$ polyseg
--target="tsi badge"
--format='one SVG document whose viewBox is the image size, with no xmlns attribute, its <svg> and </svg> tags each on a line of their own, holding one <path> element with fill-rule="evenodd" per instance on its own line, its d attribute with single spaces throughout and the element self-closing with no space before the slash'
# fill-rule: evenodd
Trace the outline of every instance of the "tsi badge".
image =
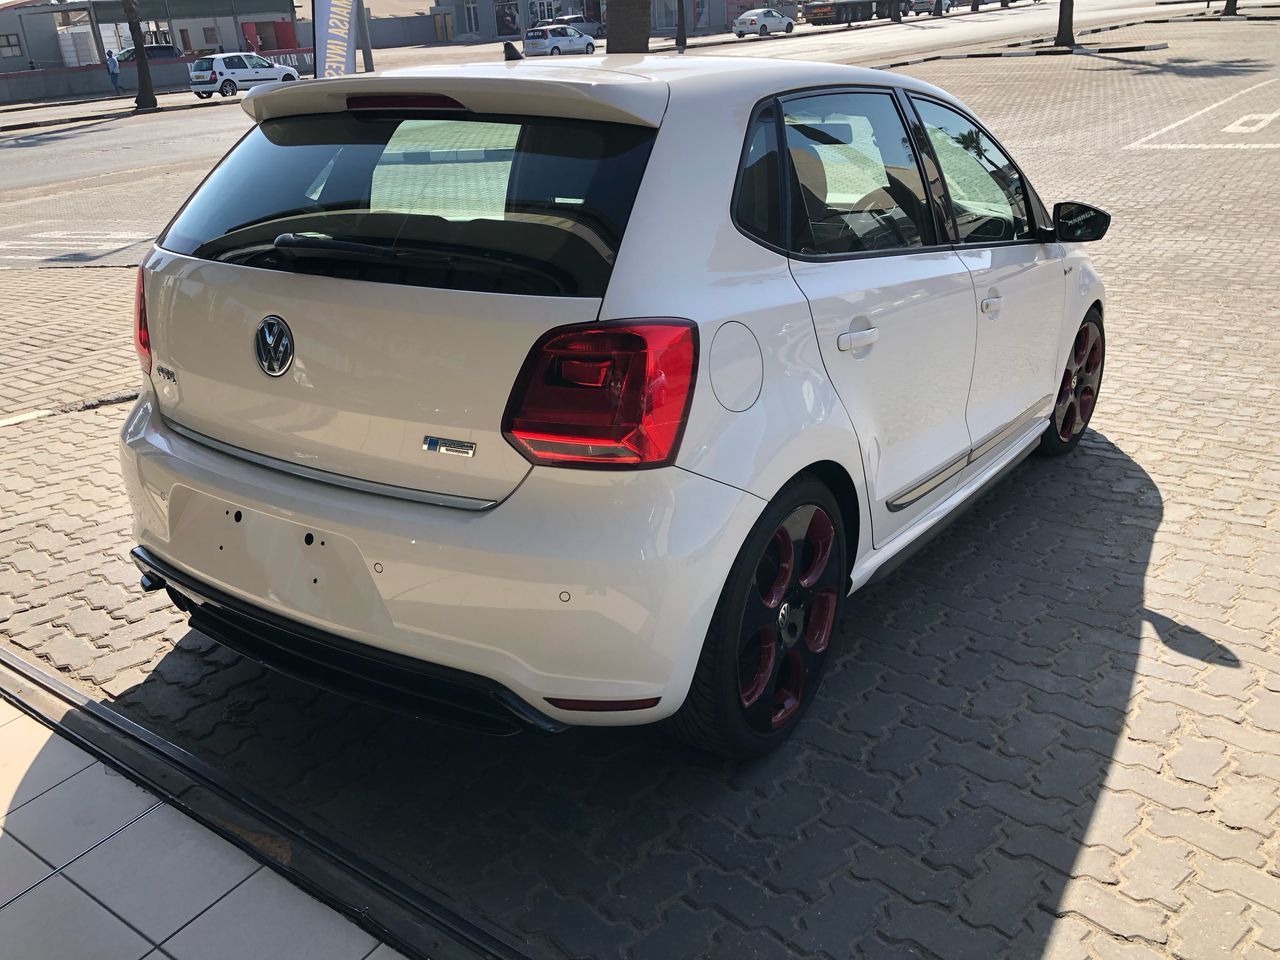
<svg viewBox="0 0 1280 960">
<path fill-rule="evenodd" d="M 424 451 L 466 457 L 475 457 L 476 443 L 429 436 L 425 436 L 422 445 Z"/>
</svg>

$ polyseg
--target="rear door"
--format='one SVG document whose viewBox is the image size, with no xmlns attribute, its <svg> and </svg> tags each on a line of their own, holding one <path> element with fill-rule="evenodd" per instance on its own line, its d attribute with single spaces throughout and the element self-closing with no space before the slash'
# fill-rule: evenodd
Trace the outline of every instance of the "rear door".
<svg viewBox="0 0 1280 960">
<path fill-rule="evenodd" d="M 499 500 L 514 490 L 529 464 L 500 434 L 504 408 L 524 358 L 539 336 L 554 327 L 595 320 L 655 132 L 648 127 L 546 118 L 459 119 L 456 113 L 398 115 L 384 110 L 270 119 L 252 132 L 216 170 L 170 226 L 148 266 L 147 302 L 160 411 L 168 421 L 194 437 L 303 474 L 483 501 Z"/>
<path fill-rule="evenodd" d="M 956 249 L 973 278 L 978 315 L 976 355 L 966 417 L 976 447 L 975 457 L 995 452 L 1015 438 L 1030 421 L 1051 410 L 1057 390 L 1058 354 L 1065 293 L 1062 246 L 1056 242 L 1044 243 L 1037 237 L 1037 211 L 1028 187 L 1007 154 L 976 122 L 953 108 L 929 99 L 912 97 L 945 182 L 953 214 L 958 243 Z"/>
<path fill-rule="evenodd" d="M 964 411 L 974 357 L 975 323 L 971 277 L 957 253 L 939 242 L 931 189 L 923 177 L 897 101 L 890 90 L 864 89 L 797 96 L 783 100 L 786 140 L 792 168 L 796 238 L 792 245 L 792 274 L 809 301 L 825 366 L 857 430 L 870 498 L 874 544 L 881 547 L 955 489 L 971 444 Z"/>
<path fill-rule="evenodd" d="M 240 55 L 231 55 L 223 58 L 223 65 L 225 76 L 235 82 L 238 88 L 243 89 L 251 87 L 254 81 L 253 74 L 244 57 Z"/>
</svg>

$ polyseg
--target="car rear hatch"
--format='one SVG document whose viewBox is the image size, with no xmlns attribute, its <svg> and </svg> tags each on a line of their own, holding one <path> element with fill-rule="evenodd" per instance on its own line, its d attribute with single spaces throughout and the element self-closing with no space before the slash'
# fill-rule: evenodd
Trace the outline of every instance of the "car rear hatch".
<svg viewBox="0 0 1280 960">
<path fill-rule="evenodd" d="M 483 507 L 508 495 L 527 473 L 530 464 L 501 434 L 504 408 L 531 345 L 554 326 L 595 321 L 652 143 L 654 126 L 633 122 L 474 113 L 450 96 L 374 92 L 363 97 L 343 91 L 337 111 L 266 117 L 217 168 L 170 225 L 144 271 L 146 316 L 160 413 L 179 430 L 248 459 L 337 483 L 460 506 Z M 312 110 L 331 102 L 323 91 L 308 102 Z"/>
</svg>

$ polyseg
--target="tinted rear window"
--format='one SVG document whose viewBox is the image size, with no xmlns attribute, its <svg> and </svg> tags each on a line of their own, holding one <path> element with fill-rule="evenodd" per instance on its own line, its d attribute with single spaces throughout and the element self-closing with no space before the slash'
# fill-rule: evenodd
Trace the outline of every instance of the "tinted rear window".
<svg viewBox="0 0 1280 960">
<path fill-rule="evenodd" d="M 192 65 L 192 69 L 195 71 L 208 71 L 212 69 L 213 63 L 212 58 L 198 58 Z"/>
<path fill-rule="evenodd" d="M 463 115 L 458 120 L 344 113 L 272 119 L 249 133 L 182 209 L 159 242 L 163 248 L 186 255 L 268 269 L 410 285 L 551 296 L 603 296 L 656 131 L 629 125 L 546 118 Z"/>
</svg>

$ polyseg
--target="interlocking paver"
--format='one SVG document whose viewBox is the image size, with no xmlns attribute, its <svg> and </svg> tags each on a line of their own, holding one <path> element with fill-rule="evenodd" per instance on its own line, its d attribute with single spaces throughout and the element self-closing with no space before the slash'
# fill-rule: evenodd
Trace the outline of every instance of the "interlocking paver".
<svg viewBox="0 0 1280 960">
<path fill-rule="evenodd" d="M 855 597 L 814 712 L 785 752 L 749 765 L 726 765 L 676 749 L 652 731 L 592 731 L 499 743 L 439 730 L 330 697 L 248 665 L 187 628 L 162 596 L 140 596 L 127 554 L 130 522 L 114 454 L 123 407 L 79 408 L 135 390 L 138 373 L 130 342 L 132 270 L 0 270 L 0 342 L 27 358 L 0 389 L 0 419 L 35 408 L 63 413 L 0 428 L 0 641 L 296 813 L 315 832 L 337 831 L 460 910 L 506 926 L 533 956 L 791 958 L 998 957 L 1122 960 L 1280 951 L 1280 715 L 1280 446 L 1268 422 L 1280 403 L 1280 356 L 1274 351 L 1280 263 L 1256 252 L 1280 248 L 1280 221 L 1255 215 L 1280 205 L 1267 151 L 1123 150 L 1124 146 L 1277 72 L 1271 28 L 1240 24 L 1179 24 L 1122 30 L 1108 40 L 1169 40 L 1171 50 L 1121 56 L 945 61 L 909 71 L 950 88 L 980 112 L 1019 158 L 1046 199 L 1078 197 L 1113 212 L 1112 236 L 1094 248 L 1109 290 L 1107 378 L 1093 427 L 1072 459 L 1028 462 L 895 575 Z"/>
</svg>

